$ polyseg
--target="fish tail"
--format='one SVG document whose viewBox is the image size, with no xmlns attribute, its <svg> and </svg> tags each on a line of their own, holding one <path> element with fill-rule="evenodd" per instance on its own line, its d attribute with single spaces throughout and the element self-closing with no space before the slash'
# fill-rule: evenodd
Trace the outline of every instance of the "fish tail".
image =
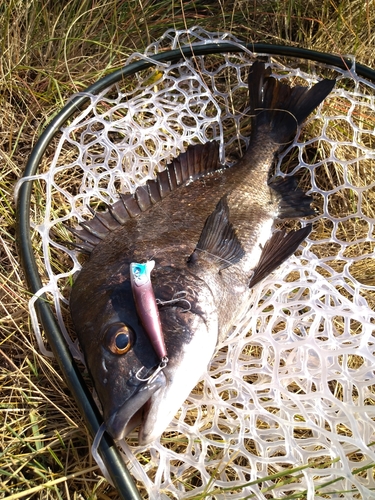
<svg viewBox="0 0 375 500">
<path fill-rule="evenodd" d="M 283 83 L 271 76 L 271 67 L 266 68 L 263 62 L 257 61 L 251 66 L 248 78 L 248 82 L 250 98 L 250 111 L 252 118 L 252 139 L 259 129 L 267 133 L 274 142 L 281 145 L 289 143 L 295 136 L 298 128 L 312 111 L 324 100 L 334 87 L 335 80 L 324 79 L 310 88 L 298 86 L 292 87 Z"/>
</svg>

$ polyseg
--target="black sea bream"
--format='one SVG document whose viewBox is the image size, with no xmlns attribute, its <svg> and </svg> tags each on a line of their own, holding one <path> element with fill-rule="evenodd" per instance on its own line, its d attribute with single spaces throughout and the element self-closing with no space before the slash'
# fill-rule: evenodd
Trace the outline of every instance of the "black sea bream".
<svg viewBox="0 0 375 500">
<path fill-rule="evenodd" d="M 249 69 L 249 86 L 251 122 L 251 135 L 249 147 L 240 161 L 230 168 L 224 168 L 218 162 L 218 144 L 214 142 L 190 146 L 163 171 L 131 195 L 123 195 L 107 212 L 96 214 L 93 220 L 81 224 L 82 229 L 73 231 L 83 241 L 77 246 L 91 255 L 73 285 L 70 303 L 71 313 L 77 334 L 103 410 L 106 429 L 114 439 L 120 439 L 140 423 L 139 444 L 147 444 L 160 436 L 193 388 L 205 372 L 217 345 L 226 335 L 236 321 L 251 288 L 292 255 L 311 230 L 310 225 L 288 233 L 272 230 L 275 220 L 304 217 L 315 213 L 310 206 L 311 198 L 298 189 L 294 178 L 270 178 L 276 155 L 294 138 L 298 127 L 332 90 L 335 81 L 325 79 L 309 89 L 305 87 L 290 87 L 270 76 L 270 69 L 260 62 L 255 62 Z M 167 358 L 164 363 L 151 343 L 140 307 L 135 302 L 130 276 L 131 263 L 144 263 L 155 261 L 151 276 Z"/>
</svg>

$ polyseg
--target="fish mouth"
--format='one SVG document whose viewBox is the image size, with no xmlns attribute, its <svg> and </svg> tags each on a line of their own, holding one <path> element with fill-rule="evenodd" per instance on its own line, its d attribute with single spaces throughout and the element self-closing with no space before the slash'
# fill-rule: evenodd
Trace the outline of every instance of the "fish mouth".
<svg viewBox="0 0 375 500">
<path fill-rule="evenodd" d="M 118 440 L 122 439 L 128 434 L 141 422 L 143 413 L 147 413 L 149 406 L 148 402 L 156 392 L 166 386 L 166 378 L 162 370 L 154 378 L 141 386 L 135 395 L 123 403 L 121 407 L 111 414 L 106 423 L 106 429 L 113 439 Z"/>
</svg>

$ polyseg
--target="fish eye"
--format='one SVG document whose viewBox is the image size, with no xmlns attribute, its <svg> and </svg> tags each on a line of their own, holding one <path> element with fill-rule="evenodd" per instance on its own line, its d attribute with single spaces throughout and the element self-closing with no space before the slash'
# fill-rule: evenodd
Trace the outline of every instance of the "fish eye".
<svg viewBox="0 0 375 500">
<path fill-rule="evenodd" d="M 107 345 L 110 351 L 114 354 L 122 355 L 128 352 L 131 348 L 133 344 L 134 340 L 134 335 L 132 329 L 123 323 L 114 323 L 108 327 L 105 336 Z"/>
</svg>

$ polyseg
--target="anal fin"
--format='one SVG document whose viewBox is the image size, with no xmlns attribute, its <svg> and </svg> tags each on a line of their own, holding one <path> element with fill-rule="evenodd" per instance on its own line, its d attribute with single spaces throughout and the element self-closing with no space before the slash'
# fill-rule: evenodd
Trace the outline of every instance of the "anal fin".
<svg viewBox="0 0 375 500">
<path fill-rule="evenodd" d="M 244 250 L 229 219 L 229 209 L 226 197 L 225 195 L 218 203 L 215 209 L 206 221 L 196 248 L 187 261 L 190 266 L 205 262 L 209 262 L 216 265 L 219 271 L 237 263 L 245 254 Z"/>
<path fill-rule="evenodd" d="M 315 210 L 311 207 L 312 197 L 306 194 L 304 191 L 297 187 L 297 179 L 293 176 L 283 178 L 270 181 L 269 186 L 280 195 L 278 218 L 281 219 L 290 219 L 303 217 L 311 215 L 315 215 Z"/>
<path fill-rule="evenodd" d="M 299 246 L 310 233 L 312 229 L 312 225 L 310 224 L 296 231 L 285 232 L 285 230 L 275 231 L 264 246 L 260 259 L 256 268 L 255 269 L 248 286 L 253 287 L 271 273 L 296 251 Z"/>
</svg>

